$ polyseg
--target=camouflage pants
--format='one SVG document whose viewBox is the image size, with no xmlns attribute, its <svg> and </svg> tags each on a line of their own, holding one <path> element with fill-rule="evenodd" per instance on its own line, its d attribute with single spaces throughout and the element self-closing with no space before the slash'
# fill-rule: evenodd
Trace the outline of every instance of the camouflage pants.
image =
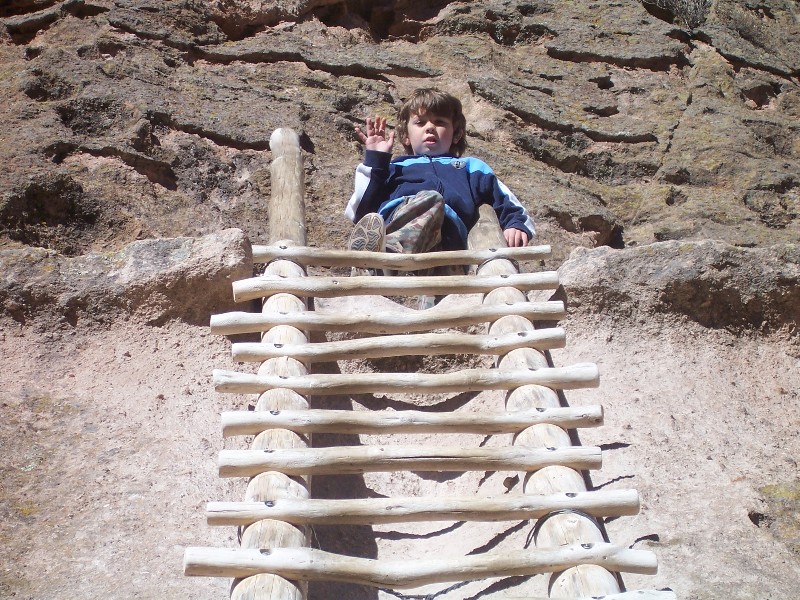
<svg viewBox="0 0 800 600">
<path fill-rule="evenodd" d="M 444 200 L 438 192 L 432 191 L 422 191 L 413 196 L 405 197 L 386 220 L 386 251 L 396 253 L 420 253 L 437 250 L 441 243 L 441 231 L 444 218 Z"/>
<path fill-rule="evenodd" d="M 421 191 L 415 195 L 404 197 L 387 219 L 385 243 L 386 251 L 396 253 L 421 253 L 441 250 L 441 232 L 444 221 L 445 205 L 443 197 L 437 191 Z M 464 266 L 443 266 L 416 272 L 419 275 L 464 275 L 467 270 Z"/>
</svg>

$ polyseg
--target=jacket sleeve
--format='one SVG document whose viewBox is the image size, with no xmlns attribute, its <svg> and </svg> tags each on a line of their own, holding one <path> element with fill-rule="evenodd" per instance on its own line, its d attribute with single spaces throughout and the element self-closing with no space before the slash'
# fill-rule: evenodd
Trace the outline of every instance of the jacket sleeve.
<svg viewBox="0 0 800 600">
<path fill-rule="evenodd" d="M 503 230 L 514 228 L 527 232 L 530 240 L 535 236 L 535 227 L 532 219 L 522 204 L 506 185 L 495 176 L 495 187 L 493 207 Z"/>
<path fill-rule="evenodd" d="M 536 235 L 533 221 L 525 208 L 511 191 L 495 174 L 490 168 L 486 167 L 485 171 L 480 173 L 478 177 L 478 197 L 481 203 L 491 204 L 497 215 L 500 224 L 503 230 L 514 228 L 527 232 L 531 239 Z"/>
<path fill-rule="evenodd" d="M 388 183 L 390 172 L 391 153 L 367 150 L 363 162 L 356 167 L 354 186 L 354 191 L 345 210 L 345 214 L 351 221 L 356 222 L 367 213 L 376 212 L 382 203 L 388 200 L 390 188 Z"/>
</svg>

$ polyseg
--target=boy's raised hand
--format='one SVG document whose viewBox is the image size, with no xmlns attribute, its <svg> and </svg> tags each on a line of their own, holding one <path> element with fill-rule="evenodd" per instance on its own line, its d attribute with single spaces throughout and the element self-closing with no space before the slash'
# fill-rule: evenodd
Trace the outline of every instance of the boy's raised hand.
<svg viewBox="0 0 800 600">
<path fill-rule="evenodd" d="M 366 135 L 360 127 L 355 128 L 356 133 L 361 141 L 365 144 L 367 150 L 371 150 L 383 152 L 391 153 L 395 138 L 395 134 L 393 130 L 389 132 L 387 137 L 386 128 L 387 118 L 376 115 L 374 120 L 368 117 L 366 120 Z"/>
</svg>

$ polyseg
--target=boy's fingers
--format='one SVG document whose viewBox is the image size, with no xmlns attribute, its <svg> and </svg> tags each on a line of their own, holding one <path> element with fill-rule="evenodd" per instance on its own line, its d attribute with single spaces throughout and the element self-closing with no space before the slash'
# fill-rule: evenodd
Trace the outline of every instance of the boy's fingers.
<svg viewBox="0 0 800 600">
<path fill-rule="evenodd" d="M 513 228 L 509 228 L 503 232 L 507 243 L 509 247 L 522 247 L 528 244 L 528 237 L 526 232 Z"/>
</svg>

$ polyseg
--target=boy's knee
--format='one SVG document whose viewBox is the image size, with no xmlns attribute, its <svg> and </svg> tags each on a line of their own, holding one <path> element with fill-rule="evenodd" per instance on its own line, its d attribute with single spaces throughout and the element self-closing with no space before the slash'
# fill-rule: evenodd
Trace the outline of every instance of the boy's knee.
<svg viewBox="0 0 800 600">
<path fill-rule="evenodd" d="M 426 200 L 433 205 L 438 204 L 444 204 L 444 199 L 442 195 L 437 191 L 433 190 L 424 190 L 416 194 L 414 198 L 415 200 L 424 201 Z"/>
</svg>

